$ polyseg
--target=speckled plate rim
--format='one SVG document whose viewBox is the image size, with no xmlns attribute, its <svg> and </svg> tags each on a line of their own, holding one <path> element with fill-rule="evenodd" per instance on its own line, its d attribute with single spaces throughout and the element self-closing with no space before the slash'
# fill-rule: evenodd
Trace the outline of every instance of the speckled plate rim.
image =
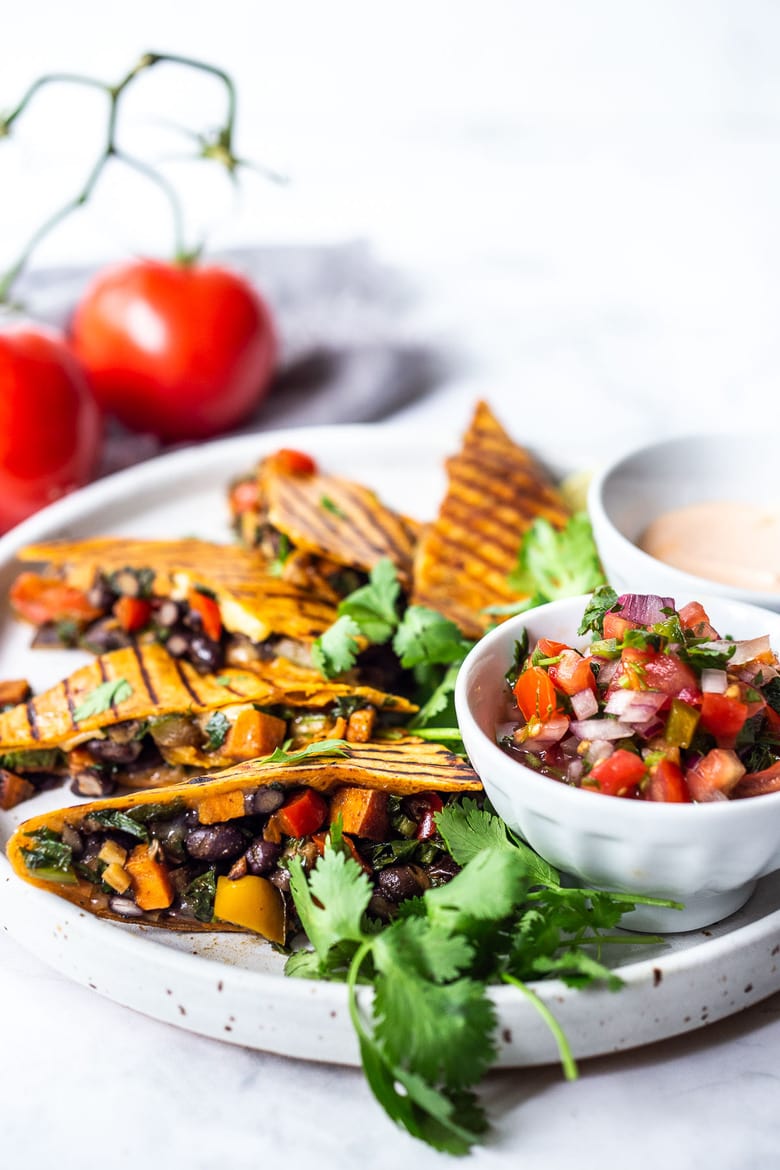
<svg viewBox="0 0 780 1170">
<path fill-rule="evenodd" d="M 179 935 L 101 921 L 15 879 L 4 856 L 0 858 L 0 924 L 14 938 L 62 974 L 130 1008 L 186 1029 L 234 1043 L 305 1059 L 356 1065 L 360 1061 L 342 985 L 288 979 L 281 974 L 281 960 L 264 941 L 237 935 Z M 195 493 L 214 492 L 211 538 L 227 534 L 223 490 L 228 481 L 266 452 L 285 445 L 309 450 L 329 471 L 362 476 L 392 503 L 420 514 L 421 501 L 433 515 L 443 481 L 442 459 L 458 442 L 451 435 L 423 436 L 409 429 L 386 425 L 291 429 L 235 438 L 171 453 L 117 474 L 52 505 L 0 540 L 0 575 L 11 573 L 17 550 L 25 544 L 71 531 L 109 532 L 111 515 L 140 536 L 175 535 L 159 526 L 171 521 L 165 510 L 178 502 L 185 510 Z M 671 938 L 638 959 L 636 947 L 617 968 L 625 984 L 619 995 L 599 988 L 576 992 L 558 980 L 534 984 L 536 992 L 555 1012 L 578 1059 L 632 1048 L 691 1030 L 740 1010 L 780 989 L 780 875 L 763 881 L 747 908 L 717 927 Z M 556 1044 L 531 1003 L 510 987 L 496 987 L 492 993 L 499 1019 L 499 1065 L 517 1068 L 556 1061 Z M 11 814 L 0 814 L 0 840 L 43 799 L 39 798 Z M 6 623 L 0 634 L 0 667 L 9 637 L 19 646 L 19 628 Z M 69 794 L 64 790 L 53 803 L 67 803 Z"/>
</svg>

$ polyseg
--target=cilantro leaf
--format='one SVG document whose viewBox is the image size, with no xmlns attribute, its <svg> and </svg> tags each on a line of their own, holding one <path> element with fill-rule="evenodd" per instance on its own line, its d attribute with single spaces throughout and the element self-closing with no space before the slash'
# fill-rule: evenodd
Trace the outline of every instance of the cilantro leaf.
<svg viewBox="0 0 780 1170">
<path fill-rule="evenodd" d="M 331 948 L 341 941 L 347 940 L 360 943 L 363 939 L 362 921 L 374 889 L 366 874 L 354 859 L 329 847 L 306 879 L 299 857 L 290 861 L 290 887 L 302 925 L 320 960 L 325 960 Z"/>
<path fill-rule="evenodd" d="M 447 664 L 460 663 L 474 644 L 465 638 L 456 625 L 436 611 L 423 606 L 410 606 L 406 611 L 393 640 L 393 649 L 401 661 L 402 667 L 408 668 L 423 664 Z"/>
<path fill-rule="evenodd" d="M 357 589 L 341 601 L 338 607 L 338 615 L 351 617 L 359 628 L 361 634 L 372 643 L 382 644 L 390 638 L 399 621 L 397 606 L 401 591 L 395 566 L 388 558 L 382 558 L 371 570 L 368 584 Z"/>
<path fill-rule="evenodd" d="M 520 593 L 538 595 L 547 601 L 591 592 L 605 582 L 589 519 L 584 511 L 572 516 L 564 528 L 557 531 L 546 519 L 538 518 L 525 533 L 519 552 L 517 565 L 509 578 L 509 585 Z"/>
<path fill-rule="evenodd" d="M 453 697 L 460 663 L 447 667 L 440 681 L 434 688 L 415 716 L 407 724 L 408 728 L 417 730 L 429 726 L 434 719 L 446 712 L 451 716 L 449 722 L 455 723 L 455 715 Z"/>
<path fill-rule="evenodd" d="M 312 648 L 312 659 L 315 666 L 323 675 L 329 678 L 348 670 L 354 665 L 359 649 L 358 639 L 361 633 L 360 628 L 353 618 L 345 613 L 314 642 Z"/>
<path fill-rule="evenodd" d="M 74 722 L 80 722 L 95 715 L 100 714 L 129 698 L 133 691 L 131 684 L 125 678 L 111 679 L 99 685 L 86 695 L 79 705 L 73 710 L 72 717 Z"/>
<path fill-rule="evenodd" d="M 206 750 L 216 750 L 222 746 L 226 738 L 231 725 L 226 715 L 220 711 L 215 711 L 208 720 L 205 726 L 205 732 L 207 736 Z"/>
<path fill-rule="evenodd" d="M 375 1034 L 389 1060 L 397 1067 L 407 1067 L 428 1082 L 455 1090 L 467 1087 L 486 1072 L 495 1055 L 495 1010 L 482 983 L 458 976 L 472 958 L 473 948 L 462 936 L 457 936 L 423 918 L 409 918 L 393 924 L 376 939 L 372 951 L 377 973 L 374 1006 Z M 470 1053 L 469 1063 L 463 1060 L 464 1049 Z"/>
<path fill-rule="evenodd" d="M 347 519 L 346 515 L 336 502 L 326 495 L 322 495 L 319 502 L 321 507 L 326 511 L 341 519 Z"/>
<path fill-rule="evenodd" d="M 603 638 L 603 625 L 605 614 L 614 608 L 618 600 L 618 596 L 615 590 L 609 585 L 601 585 L 594 592 L 586 607 L 577 633 L 582 636 L 590 631 L 599 637 Z"/>
<path fill-rule="evenodd" d="M 262 764 L 295 764 L 305 759 L 316 756 L 345 756 L 349 754 L 349 745 L 347 741 L 338 739 L 327 739 L 312 742 L 305 747 L 295 752 L 289 752 L 283 748 L 277 747 L 274 752 L 262 759 Z"/>
</svg>

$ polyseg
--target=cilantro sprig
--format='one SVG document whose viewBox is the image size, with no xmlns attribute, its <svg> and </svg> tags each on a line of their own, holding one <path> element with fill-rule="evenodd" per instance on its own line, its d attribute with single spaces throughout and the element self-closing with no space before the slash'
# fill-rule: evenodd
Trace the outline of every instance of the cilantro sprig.
<svg viewBox="0 0 780 1170">
<path fill-rule="evenodd" d="M 299 917 L 314 950 L 292 954 L 285 969 L 289 975 L 343 981 L 347 984 L 350 1016 L 358 1038 L 365 1074 L 376 1097 L 392 1119 L 412 1135 L 447 1153 L 465 1155 L 486 1131 L 489 1122 L 474 1089 L 495 1059 L 497 1016 L 489 985 L 508 982 L 525 994 L 551 1026 L 560 1048 L 565 1075 L 573 1077 L 577 1072 L 568 1044 L 548 1008 L 526 982 L 554 975 L 579 988 L 598 981 L 615 990 L 622 982 L 593 952 L 605 942 L 658 942 L 657 937 L 608 934 L 634 904 L 674 905 L 666 901 L 562 887 L 557 872 L 511 834 L 501 820 L 468 798 L 450 804 L 436 816 L 438 831 L 461 871 L 447 884 L 427 890 L 423 896 L 402 904 L 394 921 L 382 927 L 369 913 L 373 889 L 368 877 L 344 847 L 338 825 L 333 827 L 322 858 L 307 876 L 298 858 L 290 862 L 291 891 Z M 374 990 L 370 999 L 362 993 L 367 984 Z"/>
</svg>

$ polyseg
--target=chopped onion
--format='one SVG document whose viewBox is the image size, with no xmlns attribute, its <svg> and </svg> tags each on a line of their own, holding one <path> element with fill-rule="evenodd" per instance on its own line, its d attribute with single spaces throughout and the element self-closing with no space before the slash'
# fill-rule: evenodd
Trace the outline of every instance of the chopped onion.
<svg viewBox="0 0 780 1170">
<path fill-rule="evenodd" d="M 621 689 L 614 692 L 607 701 L 605 708 L 606 713 L 617 716 L 626 723 L 635 724 L 643 724 L 654 718 L 667 699 L 667 695 L 661 692 L 653 691 L 635 691 L 628 689 Z"/>
<path fill-rule="evenodd" d="M 577 720 L 584 720 L 594 715 L 598 712 L 598 701 L 593 691 L 588 687 L 572 696 L 571 703 L 574 714 Z"/>
<path fill-rule="evenodd" d="M 598 683 L 601 690 L 607 687 L 612 680 L 620 663 L 620 658 L 609 659 L 594 655 L 591 660 L 598 668 Z"/>
<path fill-rule="evenodd" d="M 581 779 L 584 769 L 584 761 L 579 757 L 572 760 L 568 765 L 566 775 L 567 779 L 570 783 L 577 784 Z"/>
<path fill-rule="evenodd" d="M 582 721 L 572 721 L 570 725 L 570 731 L 580 739 L 601 740 L 614 740 L 631 736 L 634 729 L 628 724 L 611 719 L 589 719 Z"/>
<path fill-rule="evenodd" d="M 516 730 L 513 736 L 515 746 L 527 751 L 533 751 L 544 750 L 562 739 L 569 727 L 569 718 L 565 715 L 559 715 L 543 723 L 530 724 Z M 528 734 L 532 730 L 538 729 L 535 734 Z"/>
<path fill-rule="evenodd" d="M 736 666 L 751 662 L 761 655 L 771 653 L 770 639 L 768 634 L 754 639 L 738 641 L 715 640 L 700 644 L 700 649 L 709 650 L 728 654 L 733 647 L 734 651 L 729 660 L 729 664 Z"/>
<path fill-rule="evenodd" d="M 637 623 L 641 626 L 648 626 L 663 622 L 668 615 L 662 611 L 675 609 L 674 599 L 655 595 L 625 594 L 618 598 L 617 606 L 620 617 Z"/>
<path fill-rule="evenodd" d="M 588 763 L 592 766 L 603 760 L 608 758 L 614 753 L 615 749 L 613 744 L 605 740 L 597 740 L 591 742 L 585 754 Z"/>
<path fill-rule="evenodd" d="M 512 736 L 517 727 L 517 721 L 499 723 L 496 728 L 496 738 L 499 743 L 504 739 Z"/>
<path fill-rule="evenodd" d="M 702 692 L 707 693 L 722 694 L 726 691 L 728 684 L 727 671 L 716 669 L 707 668 L 702 671 L 701 680 L 701 686 Z"/>
</svg>

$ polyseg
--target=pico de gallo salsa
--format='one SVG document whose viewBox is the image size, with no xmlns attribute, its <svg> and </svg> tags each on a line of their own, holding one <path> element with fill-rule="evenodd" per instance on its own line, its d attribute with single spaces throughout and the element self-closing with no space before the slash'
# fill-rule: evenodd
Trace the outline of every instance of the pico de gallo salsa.
<svg viewBox="0 0 780 1170">
<path fill-rule="evenodd" d="M 591 643 L 584 651 L 544 637 L 529 646 L 527 634 L 516 644 L 514 664 L 506 676 L 509 688 L 507 708 L 497 730 L 498 742 L 510 755 L 543 774 L 574 787 L 617 797 L 669 802 L 709 802 L 753 796 L 780 790 L 780 664 L 767 635 L 740 641 L 718 634 L 702 604 L 694 601 L 677 610 L 672 599 L 652 595 L 618 594 L 606 585 L 592 595 L 578 633 L 594 635 Z"/>
</svg>

